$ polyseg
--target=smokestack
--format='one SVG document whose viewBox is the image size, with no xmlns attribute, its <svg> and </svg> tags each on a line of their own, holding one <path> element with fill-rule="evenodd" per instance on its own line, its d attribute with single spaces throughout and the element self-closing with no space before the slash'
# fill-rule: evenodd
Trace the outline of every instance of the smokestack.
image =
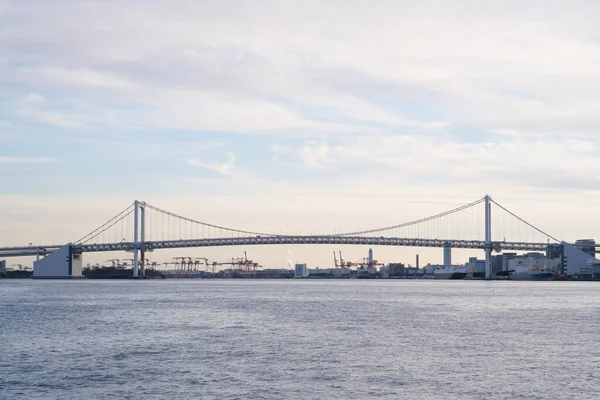
<svg viewBox="0 0 600 400">
<path fill-rule="evenodd" d="M 416 254 L 416 267 L 418 270 L 419 266 L 419 254 Z"/>
</svg>

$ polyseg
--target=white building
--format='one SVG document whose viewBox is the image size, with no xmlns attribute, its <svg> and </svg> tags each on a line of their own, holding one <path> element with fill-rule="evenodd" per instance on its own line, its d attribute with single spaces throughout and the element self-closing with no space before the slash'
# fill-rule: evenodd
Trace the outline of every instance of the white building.
<svg viewBox="0 0 600 400">
<path fill-rule="evenodd" d="M 305 264 L 295 264 L 295 278 L 304 278 L 308 277 L 309 273 L 308 272 L 307 265 Z"/>
<path fill-rule="evenodd" d="M 545 270 L 558 271 L 561 263 L 561 259 L 547 259 L 543 253 L 528 253 L 524 255 L 517 255 L 507 261 L 508 269 L 517 272 L 517 273 L 528 272 L 532 270 Z"/>
<path fill-rule="evenodd" d="M 427 265 L 423 267 L 425 274 L 434 274 L 434 271 L 437 269 L 443 268 L 445 265 L 444 266 L 437 264 L 427 264 Z"/>
<path fill-rule="evenodd" d="M 82 258 L 81 254 L 74 254 L 70 245 L 67 245 L 39 260 L 34 262 L 32 278 L 82 278 Z"/>
</svg>

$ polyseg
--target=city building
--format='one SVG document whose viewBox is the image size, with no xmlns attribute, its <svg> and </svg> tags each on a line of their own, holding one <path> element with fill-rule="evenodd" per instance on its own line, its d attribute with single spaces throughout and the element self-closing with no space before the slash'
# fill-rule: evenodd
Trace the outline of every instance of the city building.
<svg viewBox="0 0 600 400">
<path fill-rule="evenodd" d="M 476 274 L 485 274 L 485 260 L 480 260 L 476 257 L 469 257 L 468 261 L 466 264 L 467 272 L 468 274 L 473 276 Z"/>
<path fill-rule="evenodd" d="M 576 240 L 575 245 L 576 248 L 588 254 L 592 257 L 595 257 L 596 244 L 594 239 L 578 239 L 580 240 Z"/>
<path fill-rule="evenodd" d="M 503 262 L 504 258 L 502 253 L 498 255 L 493 255 L 491 259 L 492 275 L 492 276 L 496 275 L 501 272 L 504 271 L 503 266 Z"/>
<path fill-rule="evenodd" d="M 388 278 L 390 277 L 389 273 L 390 269 L 389 266 L 381 266 L 379 270 L 379 271 L 381 278 Z"/>
<path fill-rule="evenodd" d="M 297 278 L 304 278 L 308 277 L 309 273 L 308 272 L 307 265 L 305 264 L 295 264 L 295 273 L 294 277 Z"/>
<path fill-rule="evenodd" d="M 398 277 L 402 277 L 407 275 L 405 265 L 402 263 L 391 263 L 389 264 L 388 265 L 388 273 L 390 278 Z"/>
<path fill-rule="evenodd" d="M 308 269 L 308 278 L 326 278 L 328 277 L 333 278 L 348 277 L 351 273 L 351 269 L 337 268 L 318 268 L 314 269 Z"/>
<path fill-rule="evenodd" d="M 444 267 L 446 267 L 446 265 L 442 266 L 437 264 L 427 264 L 427 265 L 423 267 L 424 273 L 428 275 L 433 275 L 435 270 Z"/>
<path fill-rule="evenodd" d="M 576 277 L 580 279 L 593 279 L 595 274 L 596 265 L 600 264 L 600 260 L 599 260 L 589 253 L 581 250 L 581 246 L 577 247 L 571 244 L 563 243 L 563 257 L 562 262 L 564 273 L 567 276 Z M 588 243 L 588 250 L 589 248 L 589 241 Z"/>
<path fill-rule="evenodd" d="M 519 273 L 525 273 L 534 270 L 547 270 L 555 272 L 559 271 L 561 264 L 561 259 L 548 259 L 544 253 L 531 252 L 523 255 L 518 255 L 508 260 L 508 267 L 509 271 L 513 271 Z"/>
<path fill-rule="evenodd" d="M 6 271 L 6 261 L 4 260 L 0 260 L 0 273 L 5 273 Z"/>
<path fill-rule="evenodd" d="M 82 278 L 82 255 L 73 253 L 71 245 L 66 245 L 56 251 L 37 261 L 34 261 L 32 278 L 52 278 L 56 279 L 61 278 Z"/>
</svg>

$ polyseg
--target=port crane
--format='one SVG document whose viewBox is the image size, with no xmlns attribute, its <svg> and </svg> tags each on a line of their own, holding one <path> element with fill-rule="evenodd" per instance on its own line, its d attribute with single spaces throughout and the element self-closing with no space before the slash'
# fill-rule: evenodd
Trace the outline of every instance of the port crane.
<svg viewBox="0 0 600 400">
<path fill-rule="evenodd" d="M 230 265 L 232 272 L 237 273 L 254 273 L 260 266 L 259 264 L 247 258 L 247 253 L 248 252 L 244 251 L 244 257 L 232 258 L 231 261 L 221 262 L 213 262 L 210 264 L 213 269 L 213 273 L 215 272 L 216 266 L 225 265 Z"/>
<path fill-rule="evenodd" d="M 376 269 L 377 266 L 384 266 L 384 263 L 379 263 L 375 260 L 372 259 L 372 251 L 368 257 L 363 258 L 361 262 L 352 262 L 343 260 L 342 251 L 339 251 L 339 263 L 335 253 L 337 252 L 333 251 L 334 261 L 335 268 L 339 267 L 343 269 L 350 269 L 355 266 L 361 268 L 361 267 L 366 269 L 371 268 Z"/>
<path fill-rule="evenodd" d="M 195 264 L 196 262 L 199 266 L 201 260 L 204 261 L 205 271 L 206 272 L 208 272 L 209 262 L 209 261 L 207 258 L 203 257 L 199 257 L 195 258 Z M 217 267 L 213 265 L 212 268 L 212 273 L 215 273 L 215 268 Z"/>
<path fill-rule="evenodd" d="M 363 265 L 363 263 L 359 263 L 347 261 L 344 260 L 341 251 L 339 251 L 339 263 L 335 253 L 337 252 L 333 251 L 334 260 L 334 264 L 336 268 L 339 267 L 343 269 L 350 269 L 355 266 L 359 266 Z"/>
<path fill-rule="evenodd" d="M 111 266 L 118 269 L 123 269 L 124 265 L 120 264 L 120 259 L 110 259 L 105 261 L 105 262 L 109 262 L 113 265 Z"/>
</svg>

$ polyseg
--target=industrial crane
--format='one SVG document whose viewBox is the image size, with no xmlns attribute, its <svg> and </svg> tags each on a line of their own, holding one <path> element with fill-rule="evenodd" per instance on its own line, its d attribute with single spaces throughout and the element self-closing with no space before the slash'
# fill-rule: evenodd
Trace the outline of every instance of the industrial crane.
<svg viewBox="0 0 600 400">
<path fill-rule="evenodd" d="M 199 258 L 195 258 L 195 263 L 197 263 L 197 265 L 200 265 L 200 260 L 204 260 L 205 272 L 208 272 L 209 262 L 210 261 L 206 258 L 202 257 L 197 257 Z M 215 273 L 215 266 L 213 266 L 213 268 L 212 272 Z"/>
<path fill-rule="evenodd" d="M 334 262 L 335 267 L 339 267 L 343 269 L 351 269 L 352 266 L 356 266 L 361 265 L 360 263 L 346 262 L 343 258 L 342 253 L 343 252 L 339 251 L 339 262 L 338 264 L 338 259 L 336 257 L 336 252 L 334 251 L 333 250 Z"/>
<path fill-rule="evenodd" d="M 244 258 L 232 258 L 231 261 L 221 262 L 212 262 L 211 264 L 213 268 L 213 273 L 215 272 L 216 266 L 221 265 L 232 265 L 232 271 L 238 273 L 254 273 L 259 266 L 259 264 L 253 261 L 248 259 L 246 251 L 244 251 Z"/>
<path fill-rule="evenodd" d="M 112 263 L 112 267 L 120 269 L 122 269 L 123 265 L 120 264 L 120 259 L 110 259 L 105 261 L 106 262 L 110 262 Z"/>
<path fill-rule="evenodd" d="M 373 259 L 373 254 L 371 249 L 369 249 L 369 256 L 362 259 L 362 262 L 355 262 L 345 261 L 342 256 L 342 252 L 339 250 L 339 264 L 335 251 L 333 252 L 334 258 L 334 263 L 335 267 L 340 267 L 343 269 L 349 269 L 354 266 L 361 268 L 370 269 L 368 268 L 376 269 L 377 266 L 384 266 L 384 263 L 379 263 Z"/>
</svg>

